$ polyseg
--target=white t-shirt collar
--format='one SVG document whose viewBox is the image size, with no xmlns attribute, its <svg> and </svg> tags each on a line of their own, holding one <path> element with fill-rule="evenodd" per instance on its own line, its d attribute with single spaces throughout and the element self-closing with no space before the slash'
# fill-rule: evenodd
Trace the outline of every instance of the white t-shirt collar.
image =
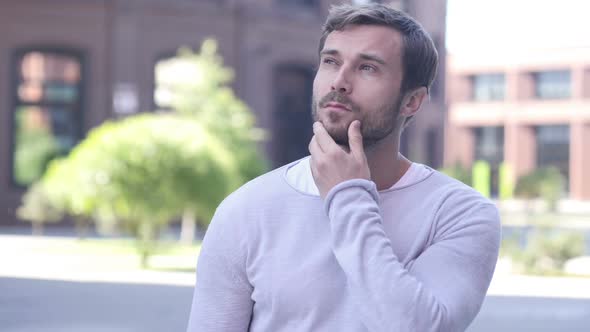
<svg viewBox="0 0 590 332">
<path fill-rule="evenodd" d="M 310 163 L 310 155 L 300 160 L 288 169 L 286 174 L 287 180 L 293 187 L 300 191 L 310 194 L 319 196 L 319 192 L 312 175 Z M 418 182 L 430 175 L 433 170 L 421 164 L 412 162 L 409 168 L 404 174 L 390 189 L 395 189 L 410 185 Z"/>
</svg>

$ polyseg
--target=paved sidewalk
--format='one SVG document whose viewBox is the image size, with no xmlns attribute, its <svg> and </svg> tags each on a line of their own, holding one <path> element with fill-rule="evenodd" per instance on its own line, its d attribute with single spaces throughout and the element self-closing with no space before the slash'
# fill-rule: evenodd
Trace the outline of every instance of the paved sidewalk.
<svg viewBox="0 0 590 332">
<path fill-rule="evenodd" d="M 195 272 L 164 272 L 138 269 L 138 258 L 131 255 L 118 256 L 111 253 L 102 257 L 95 255 L 88 257 L 77 253 L 56 255 L 48 253 L 39 253 L 35 246 L 46 248 L 47 241 L 64 240 L 57 237 L 36 237 L 21 235 L 0 235 L 0 331 L 5 332 L 179 332 L 186 330 L 195 279 Z M 152 258 L 157 261 L 158 255 Z"/>
<path fill-rule="evenodd" d="M 22 248 L 34 248 L 35 244 L 41 241 L 51 241 L 55 239 L 51 237 L 38 237 L 15 235 L 0 235 L 0 260 L 2 264 L 0 271 L 0 277 L 6 277 L 53 280 L 92 282 L 136 283 L 145 284 L 163 284 L 185 286 L 193 286 L 195 282 L 195 272 L 167 272 L 136 269 L 137 261 L 135 257 L 120 258 L 109 256 L 111 266 L 106 270 L 100 266 L 93 266 L 84 256 L 29 253 Z M 590 299 L 590 278 L 564 277 L 550 277 L 511 275 L 500 261 L 498 266 L 488 294 L 500 296 L 526 296 L 572 298 L 585 298 Z M 159 256 L 153 256 L 152 261 L 157 262 Z"/>
<path fill-rule="evenodd" d="M 138 257 L 129 255 L 121 256 L 110 254 L 102 256 L 95 256 L 87 257 L 83 255 L 69 254 L 39 253 L 39 250 L 34 250 L 35 246 L 46 247 L 45 243 L 64 239 L 56 237 L 40 237 L 17 235 L 0 235 L 0 261 L 3 265 L 0 269 L 0 277 L 88 282 L 134 283 L 145 284 L 156 284 L 186 286 L 195 286 L 195 272 L 187 272 L 143 270 L 138 268 Z M 157 264 L 159 256 L 155 255 L 150 258 L 150 262 Z M 196 265 L 197 257 L 193 259 Z"/>
<path fill-rule="evenodd" d="M 179 332 L 185 331 L 189 316 L 193 287 L 184 286 L 147 284 L 83 282 L 0 277 L 0 331 L 5 332 Z"/>
<path fill-rule="evenodd" d="M 26 250 L 40 241 L 51 241 L 51 238 L 35 238 L 30 236 L 0 235 L 0 331 L 5 332 L 167 332 L 184 331 L 187 322 L 195 277 L 195 272 L 175 272 L 145 271 L 136 269 L 137 261 L 108 256 L 114 263 L 109 270 L 99 264 L 95 266 L 80 255 L 55 255 L 34 253 Z M 510 275 L 503 264 L 499 264 L 487 297 L 479 315 L 467 332 L 492 332 L 553 331 L 586 332 L 590 323 L 590 278 L 554 278 Z"/>
</svg>

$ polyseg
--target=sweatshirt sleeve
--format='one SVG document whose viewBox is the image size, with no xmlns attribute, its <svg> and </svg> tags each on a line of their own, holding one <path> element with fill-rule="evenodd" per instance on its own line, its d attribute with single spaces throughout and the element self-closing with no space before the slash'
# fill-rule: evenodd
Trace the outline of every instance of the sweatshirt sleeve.
<svg viewBox="0 0 590 332">
<path fill-rule="evenodd" d="M 356 304 L 361 319 L 369 331 L 464 331 L 478 313 L 490 283 L 498 255 L 500 236 L 500 224 L 498 212 L 493 204 L 482 199 L 466 204 L 460 200 L 445 207 L 443 212 L 437 212 L 437 231 L 433 242 L 421 255 L 404 267 L 395 255 L 389 238 L 384 231 L 378 203 L 379 196 L 374 183 L 366 180 L 356 179 L 337 184 L 327 195 L 325 204 L 331 227 L 331 240 L 334 254 L 347 277 L 347 286 Z"/>
<path fill-rule="evenodd" d="M 248 331 L 252 314 L 253 302 L 250 297 L 253 289 L 246 276 L 246 257 L 247 253 L 245 240 L 247 236 L 244 231 L 245 227 L 243 222 L 231 217 L 221 205 L 212 220 L 203 241 L 197 265 L 197 278 L 188 325 L 187 332 L 237 332 Z"/>
</svg>

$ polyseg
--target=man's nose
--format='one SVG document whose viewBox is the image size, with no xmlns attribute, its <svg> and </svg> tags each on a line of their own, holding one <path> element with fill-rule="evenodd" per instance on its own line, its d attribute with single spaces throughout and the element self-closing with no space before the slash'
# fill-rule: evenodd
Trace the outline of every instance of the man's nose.
<svg viewBox="0 0 590 332">
<path fill-rule="evenodd" d="M 334 79 L 331 89 L 332 91 L 336 91 L 342 94 L 350 94 L 352 90 L 352 86 L 350 82 L 350 80 L 346 71 L 345 68 L 342 68 Z"/>
</svg>

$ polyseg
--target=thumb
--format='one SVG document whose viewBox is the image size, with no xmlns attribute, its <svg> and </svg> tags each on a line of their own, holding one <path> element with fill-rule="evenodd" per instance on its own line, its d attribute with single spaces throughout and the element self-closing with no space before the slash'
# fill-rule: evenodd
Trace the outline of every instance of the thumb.
<svg viewBox="0 0 590 332">
<path fill-rule="evenodd" d="M 348 131 L 348 137 L 350 149 L 353 154 L 364 155 L 363 138 L 361 132 L 361 125 L 360 121 L 356 120 L 349 125 Z"/>
</svg>

